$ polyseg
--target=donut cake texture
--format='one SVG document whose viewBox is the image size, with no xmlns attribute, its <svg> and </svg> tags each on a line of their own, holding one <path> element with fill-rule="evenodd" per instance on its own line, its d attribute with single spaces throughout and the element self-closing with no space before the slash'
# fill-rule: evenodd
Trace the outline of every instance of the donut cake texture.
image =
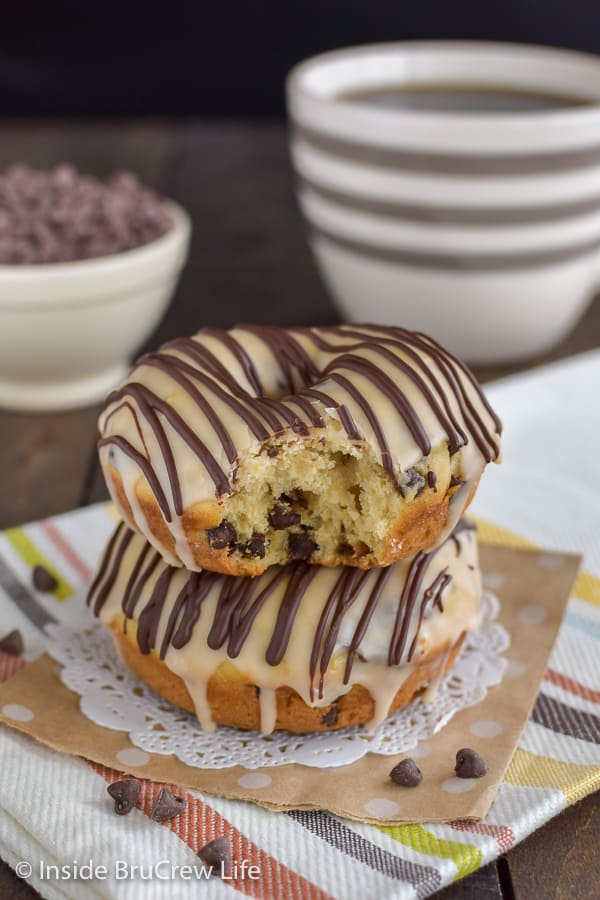
<svg viewBox="0 0 600 900">
<path fill-rule="evenodd" d="M 108 545 L 89 593 L 89 606 L 111 631 L 124 662 L 164 698 L 196 714 L 204 730 L 212 730 L 218 724 L 267 732 L 282 728 L 298 733 L 331 730 L 360 723 L 379 724 L 387 714 L 407 704 L 423 687 L 436 683 L 451 666 L 465 634 L 480 624 L 481 580 L 474 529 L 462 519 L 451 536 L 428 553 L 422 552 L 384 568 L 318 567 L 299 560 L 284 567 L 274 567 L 255 578 L 206 571 L 198 572 L 171 565 L 140 535 L 121 522 Z"/>
<path fill-rule="evenodd" d="M 144 536 L 169 564 L 233 575 L 257 576 L 272 566 L 302 561 L 323 566 L 382 567 L 436 545 L 453 530 L 470 501 L 486 463 L 498 459 L 500 424 L 468 369 L 429 337 L 394 327 L 349 324 L 340 326 L 284 329 L 246 325 L 228 331 L 205 327 L 191 338 L 176 339 L 140 359 L 126 383 L 108 397 L 100 417 L 100 459 L 113 500 L 129 527 Z"/>
</svg>

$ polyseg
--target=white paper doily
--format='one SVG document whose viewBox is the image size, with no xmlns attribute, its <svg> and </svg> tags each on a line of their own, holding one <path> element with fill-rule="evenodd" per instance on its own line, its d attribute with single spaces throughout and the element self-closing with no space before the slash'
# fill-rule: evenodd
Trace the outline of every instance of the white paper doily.
<svg viewBox="0 0 600 900">
<path fill-rule="evenodd" d="M 441 682 L 431 703 L 418 699 L 388 718 L 371 733 L 356 726 L 329 733 L 294 735 L 287 732 L 276 732 L 270 735 L 221 727 L 215 733 L 205 733 L 200 729 L 196 718 L 165 701 L 127 670 L 118 658 L 108 631 L 98 622 L 76 632 L 63 625 L 47 625 L 49 655 L 62 664 L 61 679 L 66 686 L 80 695 L 81 710 L 88 719 L 101 726 L 127 732 L 133 745 L 151 753 L 173 755 L 189 766 L 210 769 L 239 765 L 250 769 L 295 763 L 318 767 L 347 765 L 369 753 L 391 755 L 406 752 L 441 729 L 455 713 L 482 700 L 490 687 L 501 682 L 506 663 L 501 654 L 510 644 L 509 634 L 495 621 L 499 607 L 497 597 L 485 591 L 483 601 L 484 620 L 478 631 L 468 636 L 452 669 Z"/>
</svg>

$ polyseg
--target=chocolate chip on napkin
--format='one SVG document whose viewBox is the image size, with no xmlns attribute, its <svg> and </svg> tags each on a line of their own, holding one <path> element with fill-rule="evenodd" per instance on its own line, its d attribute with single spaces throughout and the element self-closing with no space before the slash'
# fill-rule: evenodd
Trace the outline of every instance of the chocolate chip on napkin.
<svg viewBox="0 0 600 900">
<path fill-rule="evenodd" d="M 0 652 L 3 652 L 9 655 L 20 656 L 24 651 L 24 644 L 22 636 L 19 630 L 15 629 L 4 636 L 0 641 Z"/>
<path fill-rule="evenodd" d="M 115 800 L 114 810 L 117 815 L 126 815 L 135 807 L 141 788 L 141 782 L 137 779 L 124 779 L 107 786 L 107 793 Z"/>
<path fill-rule="evenodd" d="M 218 875 L 225 874 L 231 869 L 232 861 L 232 855 L 230 842 L 224 835 L 209 842 L 198 851 L 197 855 L 203 863 L 211 867 L 212 873 Z"/>
<path fill-rule="evenodd" d="M 54 590 L 58 585 L 58 580 L 48 569 L 41 565 L 36 565 L 33 570 L 32 575 L 32 580 L 35 587 L 41 592 L 48 593 Z"/>
<path fill-rule="evenodd" d="M 150 814 L 150 818 L 157 822 L 162 822 L 181 814 L 187 805 L 186 799 L 175 795 L 167 788 L 162 787 L 156 800 L 152 807 Z"/>
</svg>

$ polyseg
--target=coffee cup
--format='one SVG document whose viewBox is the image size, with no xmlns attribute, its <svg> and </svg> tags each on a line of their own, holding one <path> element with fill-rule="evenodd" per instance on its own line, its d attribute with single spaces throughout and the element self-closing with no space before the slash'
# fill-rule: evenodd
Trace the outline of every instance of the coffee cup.
<svg viewBox="0 0 600 900">
<path fill-rule="evenodd" d="M 542 354 L 563 338 L 582 315 L 600 285 L 600 58 L 572 51 L 520 45 L 465 42 L 404 42 L 349 48 L 317 56 L 294 67 L 287 80 L 290 143 L 299 203 L 307 224 L 310 244 L 327 286 L 344 319 L 394 324 L 426 331 L 472 363 L 510 362 Z"/>
</svg>

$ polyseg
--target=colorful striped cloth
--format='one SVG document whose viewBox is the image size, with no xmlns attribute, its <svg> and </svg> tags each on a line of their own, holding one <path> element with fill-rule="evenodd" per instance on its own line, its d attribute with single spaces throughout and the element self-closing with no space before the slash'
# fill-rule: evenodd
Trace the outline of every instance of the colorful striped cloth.
<svg viewBox="0 0 600 900">
<path fill-rule="evenodd" d="M 196 851 L 208 841 L 225 833 L 231 840 L 234 858 L 259 867 L 257 880 L 239 875 L 226 883 L 214 878 L 202 885 L 203 897 L 228 898 L 237 893 L 257 898 L 383 898 L 425 897 L 494 859 L 566 807 L 600 787 L 600 478 L 593 455 L 600 441 L 600 421 L 590 413 L 600 394 L 600 356 L 597 352 L 492 385 L 488 394 L 506 422 L 505 464 L 486 475 L 476 501 L 482 539 L 521 546 L 537 545 L 584 554 L 584 569 L 577 581 L 535 708 L 490 812 L 482 822 L 456 821 L 441 825 L 374 826 L 345 822 L 325 812 L 299 811 L 276 815 L 250 804 L 187 793 L 188 806 L 184 814 L 159 826 L 148 817 L 159 786 L 145 781 L 136 810 L 125 818 L 114 816 L 100 785 L 119 779 L 117 771 L 57 754 L 6 727 L 0 728 L 0 855 L 14 866 L 22 859 L 33 865 L 29 879 L 46 898 L 119 897 L 177 898 L 190 896 L 194 889 L 178 867 L 197 865 Z M 75 623 L 83 615 L 82 598 L 102 544 L 114 524 L 112 508 L 101 505 L 0 534 L 0 636 L 17 627 L 25 635 L 27 660 L 36 656 L 45 644 L 40 628 L 53 619 Z M 108 867 L 108 875 L 92 881 L 47 879 L 42 865 L 79 865 L 90 862 Z M 41 594 L 32 587 L 31 569 L 39 562 L 53 572 L 59 583 L 52 595 Z M 24 664 L 20 658 L 0 653 L 0 680 Z"/>
</svg>

